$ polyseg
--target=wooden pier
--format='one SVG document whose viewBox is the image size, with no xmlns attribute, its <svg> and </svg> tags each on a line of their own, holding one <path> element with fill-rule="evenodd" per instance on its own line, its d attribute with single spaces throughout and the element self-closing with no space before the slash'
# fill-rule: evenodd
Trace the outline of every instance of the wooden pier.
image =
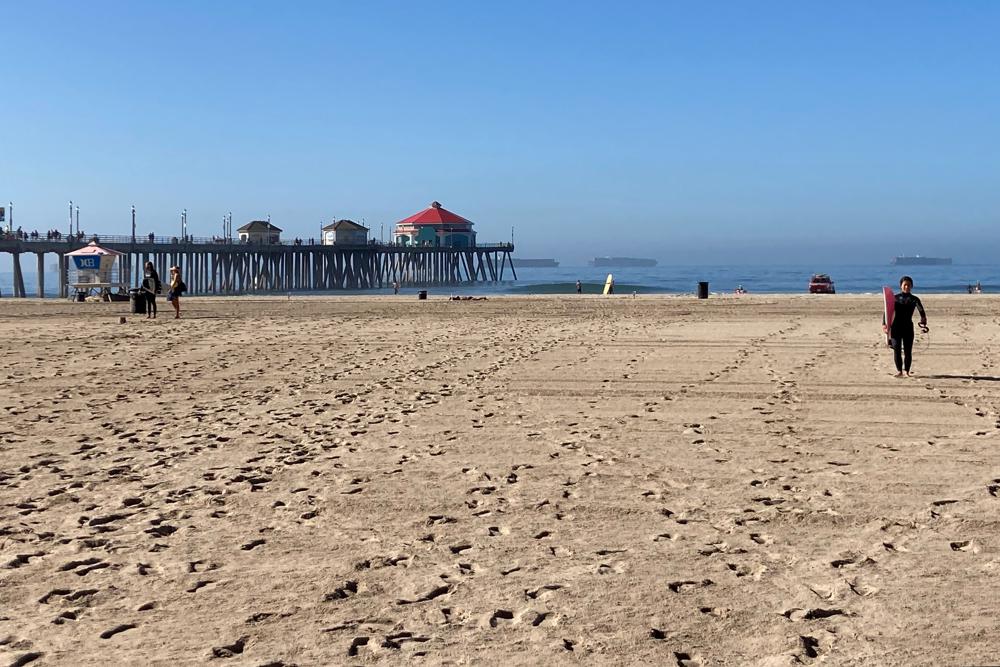
<svg viewBox="0 0 1000 667">
<path fill-rule="evenodd" d="M 174 239 L 154 239 L 96 235 L 74 240 L 16 239 L 0 236 L 0 252 L 13 255 L 13 297 L 27 297 L 20 255 L 35 254 L 37 264 L 37 297 L 45 297 L 45 255 L 58 255 L 59 296 L 69 296 L 69 261 L 65 254 L 95 240 L 103 247 L 123 253 L 118 261 L 122 263 L 124 282 L 135 288 L 141 284 L 144 262 L 152 261 L 163 281 L 167 280 L 169 266 L 179 265 L 190 295 L 227 295 L 253 293 L 313 292 L 386 288 L 398 282 L 401 287 L 493 283 L 517 277 L 512 261 L 513 244 L 481 244 L 471 247 L 410 246 L 377 243 L 355 246 L 309 244 L 300 243 L 250 244 L 233 241 L 194 238 L 185 243 Z"/>
</svg>

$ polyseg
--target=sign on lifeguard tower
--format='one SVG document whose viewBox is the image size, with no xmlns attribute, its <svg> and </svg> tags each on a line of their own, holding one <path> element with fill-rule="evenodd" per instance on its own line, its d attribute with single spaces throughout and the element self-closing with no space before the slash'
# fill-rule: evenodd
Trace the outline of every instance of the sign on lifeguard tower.
<svg viewBox="0 0 1000 667">
<path fill-rule="evenodd" d="M 78 271 L 92 271 L 97 272 L 100 268 L 102 257 L 98 256 L 73 256 L 74 264 Z M 105 256 L 106 258 L 110 258 L 113 263 L 113 257 L 109 256 Z"/>
<path fill-rule="evenodd" d="M 67 253 L 66 256 L 72 258 L 73 267 L 76 271 L 75 280 L 70 283 L 78 292 L 88 293 L 95 291 L 102 296 L 110 293 L 112 287 L 124 288 L 125 284 L 122 279 L 120 266 L 116 281 L 112 273 L 117 259 L 122 253 L 99 246 L 93 241 L 86 246 L 77 250 Z"/>
</svg>

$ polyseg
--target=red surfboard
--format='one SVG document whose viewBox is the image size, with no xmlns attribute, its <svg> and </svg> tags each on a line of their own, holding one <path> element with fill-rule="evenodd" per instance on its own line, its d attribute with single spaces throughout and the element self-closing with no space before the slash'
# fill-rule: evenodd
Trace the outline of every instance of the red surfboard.
<svg viewBox="0 0 1000 667">
<path fill-rule="evenodd" d="M 893 321 L 894 311 L 894 293 L 890 287 L 884 285 L 883 289 L 884 303 L 884 320 L 886 327 L 885 339 L 888 346 L 892 346 L 891 337 L 891 326 Z"/>
</svg>

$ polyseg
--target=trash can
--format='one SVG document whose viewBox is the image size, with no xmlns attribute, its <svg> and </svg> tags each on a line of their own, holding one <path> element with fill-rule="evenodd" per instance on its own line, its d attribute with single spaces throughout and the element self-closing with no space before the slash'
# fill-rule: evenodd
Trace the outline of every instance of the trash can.
<svg viewBox="0 0 1000 667">
<path fill-rule="evenodd" d="M 133 288 L 129 291 L 130 311 L 133 314 L 146 314 L 146 301 L 145 296 L 142 292 L 142 290 Z"/>
<path fill-rule="evenodd" d="M 74 300 L 77 302 L 85 302 L 86 300 L 86 293 L 82 291 L 78 291 L 76 292 Z"/>
<path fill-rule="evenodd" d="M 418 293 L 418 300 L 426 300 L 427 298 L 427 290 L 420 290 Z"/>
<path fill-rule="evenodd" d="M 709 295 L 709 283 L 704 281 L 698 282 L 697 299 L 707 299 Z"/>
</svg>

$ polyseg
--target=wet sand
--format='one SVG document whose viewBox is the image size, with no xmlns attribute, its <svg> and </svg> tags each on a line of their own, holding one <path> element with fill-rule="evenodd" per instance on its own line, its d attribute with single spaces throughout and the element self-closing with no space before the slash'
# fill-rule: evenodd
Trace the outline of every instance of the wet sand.
<svg viewBox="0 0 1000 667">
<path fill-rule="evenodd" d="M 616 297 L 491 298 L 481 302 L 376 298 L 184 299 L 184 319 L 176 323 L 161 300 L 160 320 L 117 322 L 126 305 L 0 300 L 0 664 L 54 665 L 167 664 L 312 665 L 416 662 L 467 664 L 983 664 L 997 661 L 1000 480 L 1000 297 L 925 296 L 932 337 L 917 337 L 913 379 L 894 379 L 891 354 L 880 342 L 880 296 L 724 298 Z"/>
</svg>

